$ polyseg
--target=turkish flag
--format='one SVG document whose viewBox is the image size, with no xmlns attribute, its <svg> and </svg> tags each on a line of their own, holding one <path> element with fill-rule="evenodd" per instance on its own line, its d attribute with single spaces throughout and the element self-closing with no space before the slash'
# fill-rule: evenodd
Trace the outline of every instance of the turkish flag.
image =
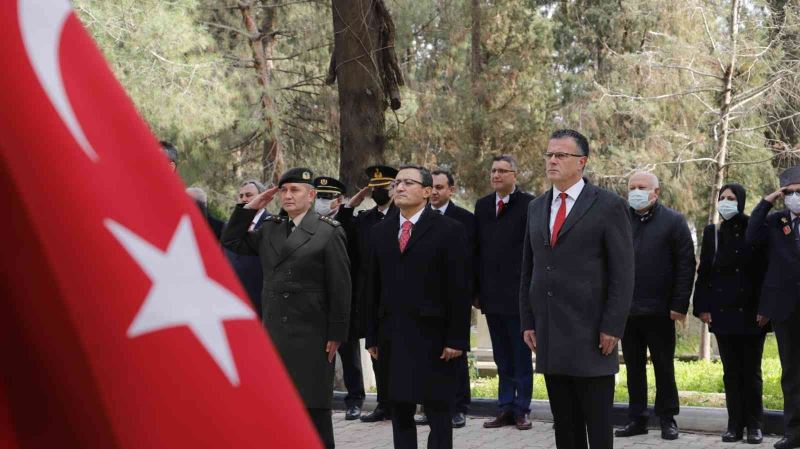
<svg viewBox="0 0 800 449">
<path fill-rule="evenodd" d="M 320 443 L 294 387 L 197 207 L 185 194 L 181 181 L 170 171 L 163 152 L 65 0 L 5 0 L 0 3 L 0 112 L 0 197 L 3 215 L 0 273 L 0 446 L 24 448 L 320 448 Z"/>
</svg>

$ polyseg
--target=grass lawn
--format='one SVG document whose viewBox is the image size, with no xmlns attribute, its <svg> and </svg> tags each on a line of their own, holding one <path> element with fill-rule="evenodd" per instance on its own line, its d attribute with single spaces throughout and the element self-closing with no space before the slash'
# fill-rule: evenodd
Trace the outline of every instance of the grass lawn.
<svg viewBox="0 0 800 449">
<path fill-rule="evenodd" d="M 703 361 L 685 362 L 675 360 L 675 372 L 681 405 L 692 406 L 725 407 L 722 364 L 718 361 L 707 362 Z M 783 410 L 783 398 L 780 387 L 781 370 L 774 336 L 770 334 L 766 341 L 762 363 L 764 406 L 768 409 Z M 497 377 L 472 379 L 472 396 L 478 398 L 496 398 L 498 381 Z M 621 364 L 615 391 L 615 402 L 628 402 L 625 366 Z M 534 378 L 534 399 L 548 399 L 543 376 L 536 374 Z M 655 382 L 652 364 L 647 365 L 649 403 L 653 404 L 655 395 Z"/>
</svg>

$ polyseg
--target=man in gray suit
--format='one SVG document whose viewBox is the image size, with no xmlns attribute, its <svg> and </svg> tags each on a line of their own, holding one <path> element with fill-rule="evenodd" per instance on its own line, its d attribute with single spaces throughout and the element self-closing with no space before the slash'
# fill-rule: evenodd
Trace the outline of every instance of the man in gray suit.
<svg viewBox="0 0 800 449">
<path fill-rule="evenodd" d="M 631 227 L 626 202 L 617 195 L 587 183 L 582 177 L 589 154 L 588 140 L 575 130 L 560 130 L 553 133 L 545 153 L 546 175 L 553 185 L 551 190 L 532 201 L 528 207 L 527 228 L 524 241 L 520 293 L 520 313 L 524 341 L 536 354 L 536 371 L 544 375 L 555 425 L 556 446 L 561 449 L 588 448 L 596 449 L 613 447 L 611 414 L 614 390 L 614 374 L 618 372 L 617 342 L 623 334 L 632 298 L 634 282 L 634 262 Z"/>
<path fill-rule="evenodd" d="M 312 208 L 316 192 L 313 187 L 311 170 L 296 167 L 282 174 L 277 187 L 262 192 L 246 204 L 237 206 L 222 237 L 224 247 L 241 254 L 260 256 L 264 277 L 262 293 L 263 314 L 262 319 L 272 341 L 297 389 L 326 448 L 334 448 L 334 440 L 331 415 L 335 355 L 341 343 L 347 339 L 351 292 L 351 283 L 345 233 L 337 221 L 319 215 Z M 255 214 L 266 206 L 278 192 L 287 217 L 270 216 L 258 230 L 248 231 Z"/>
</svg>

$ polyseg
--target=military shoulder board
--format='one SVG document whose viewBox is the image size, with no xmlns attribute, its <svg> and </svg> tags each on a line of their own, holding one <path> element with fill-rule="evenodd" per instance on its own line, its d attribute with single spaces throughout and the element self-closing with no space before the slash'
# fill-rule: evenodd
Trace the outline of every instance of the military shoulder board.
<svg viewBox="0 0 800 449">
<path fill-rule="evenodd" d="M 266 217 L 265 220 L 266 221 L 277 223 L 282 223 L 285 221 L 283 217 L 274 215 L 269 215 L 271 216 Z"/>
<path fill-rule="evenodd" d="M 340 226 L 340 222 L 339 222 L 334 219 L 330 218 L 326 216 L 320 216 L 320 220 L 326 223 L 335 227 L 336 227 Z"/>
</svg>

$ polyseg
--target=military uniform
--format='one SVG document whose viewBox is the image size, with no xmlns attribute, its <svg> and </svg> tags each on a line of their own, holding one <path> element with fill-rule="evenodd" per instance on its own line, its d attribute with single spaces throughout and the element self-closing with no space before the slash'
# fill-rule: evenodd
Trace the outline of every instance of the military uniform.
<svg viewBox="0 0 800 449">
<path fill-rule="evenodd" d="M 333 442 L 332 427 L 321 429 L 315 417 L 314 410 L 327 410 L 329 418 L 332 405 L 332 388 L 335 364 L 328 362 L 326 347 L 328 341 L 346 341 L 349 322 L 351 285 L 345 233 L 339 223 L 309 210 L 295 230 L 289 217 L 270 216 L 258 230 L 248 232 L 248 228 L 257 211 L 240 207 L 235 208 L 222 239 L 224 246 L 240 254 L 259 255 L 264 275 L 262 295 L 263 322 L 287 370 L 327 445 L 331 448 Z M 330 441 L 326 442 L 328 430 Z"/>
</svg>

